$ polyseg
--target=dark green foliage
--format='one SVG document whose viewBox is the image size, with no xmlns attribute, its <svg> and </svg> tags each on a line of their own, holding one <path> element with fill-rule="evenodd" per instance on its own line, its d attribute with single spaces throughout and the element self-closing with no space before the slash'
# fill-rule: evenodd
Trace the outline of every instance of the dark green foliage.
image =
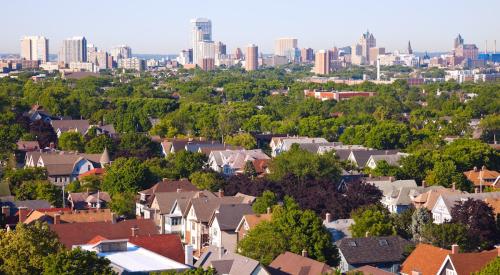
<svg viewBox="0 0 500 275">
<path fill-rule="evenodd" d="M 63 251 L 57 254 L 52 254 L 47 257 L 44 263 L 44 267 L 43 274 L 49 275 L 68 274 L 73 274 L 106 275 L 117 274 L 110 268 L 110 261 L 104 257 L 100 257 L 94 252 L 87 251 L 77 248 L 75 249 Z"/>
</svg>

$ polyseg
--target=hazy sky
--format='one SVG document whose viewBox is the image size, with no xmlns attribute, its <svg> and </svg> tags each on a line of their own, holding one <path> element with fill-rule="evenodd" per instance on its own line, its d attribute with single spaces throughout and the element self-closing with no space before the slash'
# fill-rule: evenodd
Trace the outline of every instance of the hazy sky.
<svg viewBox="0 0 500 275">
<path fill-rule="evenodd" d="M 378 46 L 385 46 L 388 50 L 405 49 L 409 39 L 415 51 L 448 51 L 452 46 L 452 40 L 460 32 L 467 43 L 476 43 L 480 50 L 484 50 L 486 39 L 491 50 L 494 39 L 498 40 L 500 51 L 500 1 L 496 0 L 356 0 L 244 0 L 27 0 L 0 0 L 2 18 L 0 26 L 0 53 L 19 53 L 19 39 L 25 35 L 44 35 L 50 39 L 50 53 L 58 53 L 62 39 L 73 36 L 85 36 L 89 42 L 105 50 L 117 44 L 129 44 L 134 53 L 176 54 L 179 50 L 190 47 L 190 18 L 206 17 L 212 20 L 214 40 L 226 42 L 229 50 L 251 43 L 258 44 L 261 50 L 268 53 L 273 51 L 274 41 L 277 37 L 292 36 L 299 39 L 299 47 L 311 47 L 316 49 L 350 45 L 357 41 L 362 33 L 368 29 L 375 34 Z"/>
</svg>

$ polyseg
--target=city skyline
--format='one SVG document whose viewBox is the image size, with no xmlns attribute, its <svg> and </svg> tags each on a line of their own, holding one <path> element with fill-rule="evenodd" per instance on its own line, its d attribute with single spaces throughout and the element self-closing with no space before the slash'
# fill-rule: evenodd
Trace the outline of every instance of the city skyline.
<svg viewBox="0 0 500 275">
<path fill-rule="evenodd" d="M 490 6 L 479 13 L 474 13 L 470 10 L 460 8 L 465 1 L 421 1 L 418 6 L 407 7 L 402 1 L 391 1 L 386 5 L 369 1 L 359 1 L 355 4 L 329 1 L 298 1 L 292 5 L 285 1 L 266 2 L 258 0 L 241 11 L 236 8 L 220 9 L 229 6 L 229 1 L 223 0 L 216 4 L 198 1 L 166 3 L 158 1 L 148 1 L 148 3 L 138 3 L 130 1 L 110 1 L 102 2 L 91 0 L 84 2 L 69 3 L 62 1 L 52 1 L 43 5 L 36 9 L 22 9 L 29 19 L 12 25 L 2 31 L 0 49 L 1 53 L 19 53 L 19 42 L 23 36 L 42 35 L 50 40 L 50 54 L 56 54 L 65 38 L 75 36 L 85 36 L 89 42 L 104 50 L 126 43 L 137 53 L 166 54 L 176 54 L 181 50 L 190 47 L 190 19 L 201 17 L 211 19 L 213 26 L 213 41 L 224 41 L 230 51 L 251 43 L 257 44 L 263 53 L 273 53 L 275 40 L 281 37 L 294 37 L 298 39 L 299 48 L 321 49 L 348 46 L 359 40 L 359 35 L 367 30 L 375 34 L 379 43 L 386 46 L 389 51 L 405 50 L 409 39 L 415 51 L 449 51 L 453 45 L 449 42 L 460 33 L 468 43 L 476 43 L 482 52 L 486 39 L 493 46 L 493 40 L 499 40 L 500 27 L 495 21 L 495 10 L 500 9 L 500 3 L 492 3 L 484 0 L 476 2 L 477 6 Z M 34 5 L 39 3 L 32 0 L 24 1 L 7 1 L 3 6 L 5 11 L 21 10 L 25 5 Z M 7 12 L 5 20 L 16 23 L 15 13 Z M 141 20 L 123 20 L 128 17 L 135 17 Z M 456 20 L 452 18 L 466 18 L 469 20 Z"/>
</svg>

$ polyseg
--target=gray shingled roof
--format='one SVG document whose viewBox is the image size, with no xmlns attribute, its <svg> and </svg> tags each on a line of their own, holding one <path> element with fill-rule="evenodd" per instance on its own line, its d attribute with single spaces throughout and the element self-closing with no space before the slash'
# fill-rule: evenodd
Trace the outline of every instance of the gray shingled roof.
<svg viewBox="0 0 500 275">
<path fill-rule="evenodd" d="M 338 248 L 346 260 L 350 264 L 362 264 L 383 263 L 398 262 L 402 260 L 405 247 L 410 244 L 410 242 L 398 236 L 389 236 L 385 237 L 377 237 L 355 238 L 344 238 L 337 243 Z"/>
<path fill-rule="evenodd" d="M 208 223 L 214 210 L 218 208 L 222 204 L 237 204 L 242 202 L 244 198 L 242 197 L 225 197 L 219 198 L 221 197 L 210 198 L 204 197 L 202 198 L 193 198 L 190 203 L 193 207 L 196 214 L 197 219 L 201 222 Z M 190 209 L 186 209 L 187 212 Z"/>
<path fill-rule="evenodd" d="M 234 231 L 238 225 L 244 215 L 248 214 L 252 214 L 254 213 L 250 204 L 221 204 L 215 212 L 213 219 L 217 218 L 218 223 L 221 230 L 225 231 L 229 230 Z"/>
<path fill-rule="evenodd" d="M 352 150 L 352 152 L 356 161 L 358 166 L 362 168 L 366 163 L 370 157 L 370 156 L 375 155 L 390 155 L 395 154 L 400 151 L 396 150 Z"/>
<path fill-rule="evenodd" d="M 252 274 L 253 271 L 259 267 L 260 263 L 257 261 L 250 258 L 245 257 L 234 252 L 223 249 L 222 253 L 218 247 L 212 246 L 208 246 L 205 251 L 194 265 L 196 267 L 209 268 L 207 267 L 213 266 L 216 270 L 218 274 L 242 274 L 240 275 L 248 274 Z"/>
</svg>

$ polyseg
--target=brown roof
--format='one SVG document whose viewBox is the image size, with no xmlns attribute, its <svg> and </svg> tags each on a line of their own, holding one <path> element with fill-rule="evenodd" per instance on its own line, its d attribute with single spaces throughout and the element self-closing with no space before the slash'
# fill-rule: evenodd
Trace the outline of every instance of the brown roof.
<svg viewBox="0 0 500 275">
<path fill-rule="evenodd" d="M 470 181 L 474 183 L 475 186 L 492 186 L 495 181 L 500 175 L 500 173 L 496 171 L 486 169 L 484 166 L 482 169 L 475 169 L 468 171 L 464 172 L 464 174 Z"/>
<path fill-rule="evenodd" d="M 129 238 L 129 242 L 146 249 L 154 252 L 158 254 L 176 261 L 180 263 L 184 263 L 184 251 L 179 234 L 163 234 L 161 235 L 154 235 L 146 236 L 146 235 L 131 237 Z"/>
<path fill-rule="evenodd" d="M 54 219 L 55 215 L 59 215 L 61 223 L 84 223 L 91 222 L 112 221 L 113 217 L 111 211 L 108 209 L 94 209 L 92 210 L 63 211 L 58 211 L 56 212 L 52 211 L 48 212 L 44 212 L 36 210 L 32 211 L 24 222 L 25 224 L 29 224 L 33 222 L 38 220 L 45 221 L 50 223 L 54 223 Z"/>
<path fill-rule="evenodd" d="M 246 221 L 249 227 L 249 229 L 252 229 L 260 223 L 264 221 L 271 221 L 272 215 L 273 214 L 248 214 L 243 217 Z"/>
<path fill-rule="evenodd" d="M 367 265 L 363 266 L 352 271 L 357 272 L 355 271 L 360 272 L 364 275 L 394 275 L 394 273 L 389 272 L 382 269 Z M 422 273 L 421 275 L 423 275 Z"/>
<path fill-rule="evenodd" d="M 146 203 L 149 207 L 154 200 L 156 192 L 157 193 L 177 192 L 179 190 L 184 192 L 193 191 L 199 191 L 196 186 L 195 186 L 187 179 L 173 180 L 165 179 L 153 185 L 151 188 L 138 192 L 146 195 Z"/>
<path fill-rule="evenodd" d="M 324 263 L 305 257 L 290 252 L 286 252 L 279 255 L 269 266 L 269 270 L 271 274 L 287 274 L 314 275 L 332 272 L 333 270 L 331 267 Z"/>
<path fill-rule="evenodd" d="M 36 150 L 40 149 L 40 145 L 38 141 L 21 141 L 21 140 L 17 142 L 17 149 L 21 151 L 29 151 Z"/>
<path fill-rule="evenodd" d="M 84 136 L 90 127 L 90 123 L 89 120 L 53 120 L 51 123 L 54 130 L 55 132 L 58 128 L 62 132 L 72 131 L 76 130 L 76 131 Z"/>
<path fill-rule="evenodd" d="M 493 212 L 496 214 L 500 214 L 500 199 L 496 198 L 487 198 L 483 201 L 486 203 L 491 207 L 493 208 Z"/>
<path fill-rule="evenodd" d="M 414 271 L 420 272 L 421 275 L 435 275 L 439 270 L 443 262 L 447 255 L 451 253 L 451 251 L 430 245 L 421 243 L 417 245 L 415 249 L 404 262 L 401 267 L 401 273 L 410 274 Z"/>
<path fill-rule="evenodd" d="M 132 228 L 138 228 L 136 234 L 141 235 L 154 235 L 159 233 L 153 220 L 149 219 L 144 219 L 142 220 L 127 220 L 115 223 L 109 222 L 91 222 L 87 223 L 83 226 L 77 223 L 55 224 L 49 224 L 50 228 L 57 234 L 60 242 L 64 244 L 67 248 L 71 249 L 73 245 L 86 244 L 96 236 L 99 235 L 108 239 L 122 239 L 130 237 L 132 233 Z"/>
<path fill-rule="evenodd" d="M 154 197 L 153 203 L 152 203 L 151 207 L 156 208 L 157 205 L 160 214 L 167 214 L 171 212 L 172 207 L 176 201 L 180 204 L 180 201 L 189 201 L 190 198 L 201 196 L 212 197 L 216 197 L 212 192 L 204 190 L 206 191 L 200 191 L 178 192 L 157 192 Z M 185 209 L 180 205 L 178 205 L 181 211 Z M 155 203 L 156 200 L 156 205 Z"/>
<path fill-rule="evenodd" d="M 497 249 L 493 249 L 495 250 L 486 251 L 475 253 L 464 253 L 450 254 L 449 257 L 452 263 L 455 268 L 456 274 L 470 274 L 479 271 L 486 265 L 495 259 L 496 259 L 499 253 Z"/>
<path fill-rule="evenodd" d="M 187 210 L 188 212 L 191 206 L 192 206 L 196 215 L 198 221 L 205 223 L 208 223 L 214 210 L 218 208 L 221 204 L 234 204 L 241 203 L 245 199 L 242 197 L 232 197 L 228 196 L 226 197 L 217 197 L 213 198 L 205 197 L 195 198 L 191 199 L 189 204 L 184 215 L 187 215 Z"/>
<path fill-rule="evenodd" d="M 413 201 L 415 205 L 417 208 L 424 207 L 431 211 L 436 203 L 438 199 L 441 195 L 448 194 L 462 194 L 463 192 L 459 190 L 455 190 L 448 188 L 440 188 L 436 189 L 431 189 L 428 191 L 417 196 Z"/>
</svg>

